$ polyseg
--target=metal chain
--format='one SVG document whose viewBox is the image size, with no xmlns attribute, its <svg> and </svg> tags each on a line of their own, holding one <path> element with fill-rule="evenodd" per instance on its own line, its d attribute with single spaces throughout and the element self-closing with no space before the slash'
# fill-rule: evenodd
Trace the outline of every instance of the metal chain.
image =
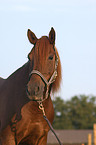
<svg viewBox="0 0 96 145">
<path fill-rule="evenodd" d="M 42 110 L 44 116 L 46 116 L 45 113 L 44 107 L 41 101 L 39 104 L 39 109 Z"/>
</svg>

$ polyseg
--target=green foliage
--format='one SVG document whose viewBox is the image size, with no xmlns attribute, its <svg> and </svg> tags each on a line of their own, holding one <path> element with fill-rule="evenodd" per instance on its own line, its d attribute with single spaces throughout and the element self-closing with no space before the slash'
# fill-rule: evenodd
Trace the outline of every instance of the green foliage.
<svg viewBox="0 0 96 145">
<path fill-rule="evenodd" d="M 96 123 L 96 97 L 92 96 L 89 96 L 81 95 L 79 96 L 75 96 L 70 100 L 69 101 L 65 101 L 59 97 L 55 97 L 57 98 L 53 101 L 55 113 L 55 118 L 53 123 L 53 127 L 56 129 L 91 129 L 93 128 L 93 124 Z"/>
</svg>

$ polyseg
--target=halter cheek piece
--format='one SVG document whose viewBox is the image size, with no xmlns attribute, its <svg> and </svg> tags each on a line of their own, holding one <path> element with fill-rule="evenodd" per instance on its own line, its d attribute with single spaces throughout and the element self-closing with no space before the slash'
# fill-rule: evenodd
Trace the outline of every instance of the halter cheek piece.
<svg viewBox="0 0 96 145">
<path fill-rule="evenodd" d="M 48 95 L 49 89 L 50 84 L 51 84 L 56 80 L 57 74 L 58 58 L 55 48 L 53 46 L 53 48 L 55 52 L 55 69 L 52 75 L 48 81 L 47 82 L 46 78 L 41 74 L 42 73 L 37 70 L 32 70 L 30 74 L 28 75 L 31 76 L 32 74 L 36 74 L 41 77 L 42 81 L 44 81 L 44 83 L 45 83 L 47 87 L 45 95 L 45 98 L 41 97 L 39 101 L 38 100 L 39 103 L 42 102 L 47 99 L 49 94 Z M 29 96 L 28 94 L 28 98 L 30 99 Z"/>
</svg>

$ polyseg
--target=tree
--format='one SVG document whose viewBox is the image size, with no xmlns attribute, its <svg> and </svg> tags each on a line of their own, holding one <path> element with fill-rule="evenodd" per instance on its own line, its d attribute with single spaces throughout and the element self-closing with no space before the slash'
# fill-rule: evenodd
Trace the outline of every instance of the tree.
<svg viewBox="0 0 96 145">
<path fill-rule="evenodd" d="M 69 130 L 72 125 L 70 120 L 67 114 L 68 110 L 67 112 L 68 109 L 67 108 L 66 102 L 65 104 L 64 100 L 59 97 L 58 96 L 55 100 L 54 102 L 53 100 L 54 107 L 55 117 L 53 125 L 55 128 L 56 129 L 68 129 L 69 127 Z"/>
<path fill-rule="evenodd" d="M 53 125 L 55 129 L 92 129 L 93 125 L 93 123 L 96 123 L 96 97 L 92 96 L 91 96 L 79 95 L 81 96 L 76 96 L 72 97 L 72 99 L 68 101 L 65 102 L 64 100 L 59 97 L 55 97 L 57 98 L 53 101 L 55 113 L 55 119 Z"/>
</svg>

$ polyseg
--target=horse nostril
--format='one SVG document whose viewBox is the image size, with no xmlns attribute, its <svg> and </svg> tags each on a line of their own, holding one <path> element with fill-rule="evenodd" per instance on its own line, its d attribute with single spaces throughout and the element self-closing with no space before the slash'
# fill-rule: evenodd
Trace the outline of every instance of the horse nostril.
<svg viewBox="0 0 96 145">
<path fill-rule="evenodd" d="M 39 90 L 39 86 L 36 86 L 35 89 L 35 93 L 38 92 L 39 92 L 40 88 Z"/>
<path fill-rule="evenodd" d="M 39 85 L 38 87 L 38 92 L 39 90 Z"/>
</svg>

